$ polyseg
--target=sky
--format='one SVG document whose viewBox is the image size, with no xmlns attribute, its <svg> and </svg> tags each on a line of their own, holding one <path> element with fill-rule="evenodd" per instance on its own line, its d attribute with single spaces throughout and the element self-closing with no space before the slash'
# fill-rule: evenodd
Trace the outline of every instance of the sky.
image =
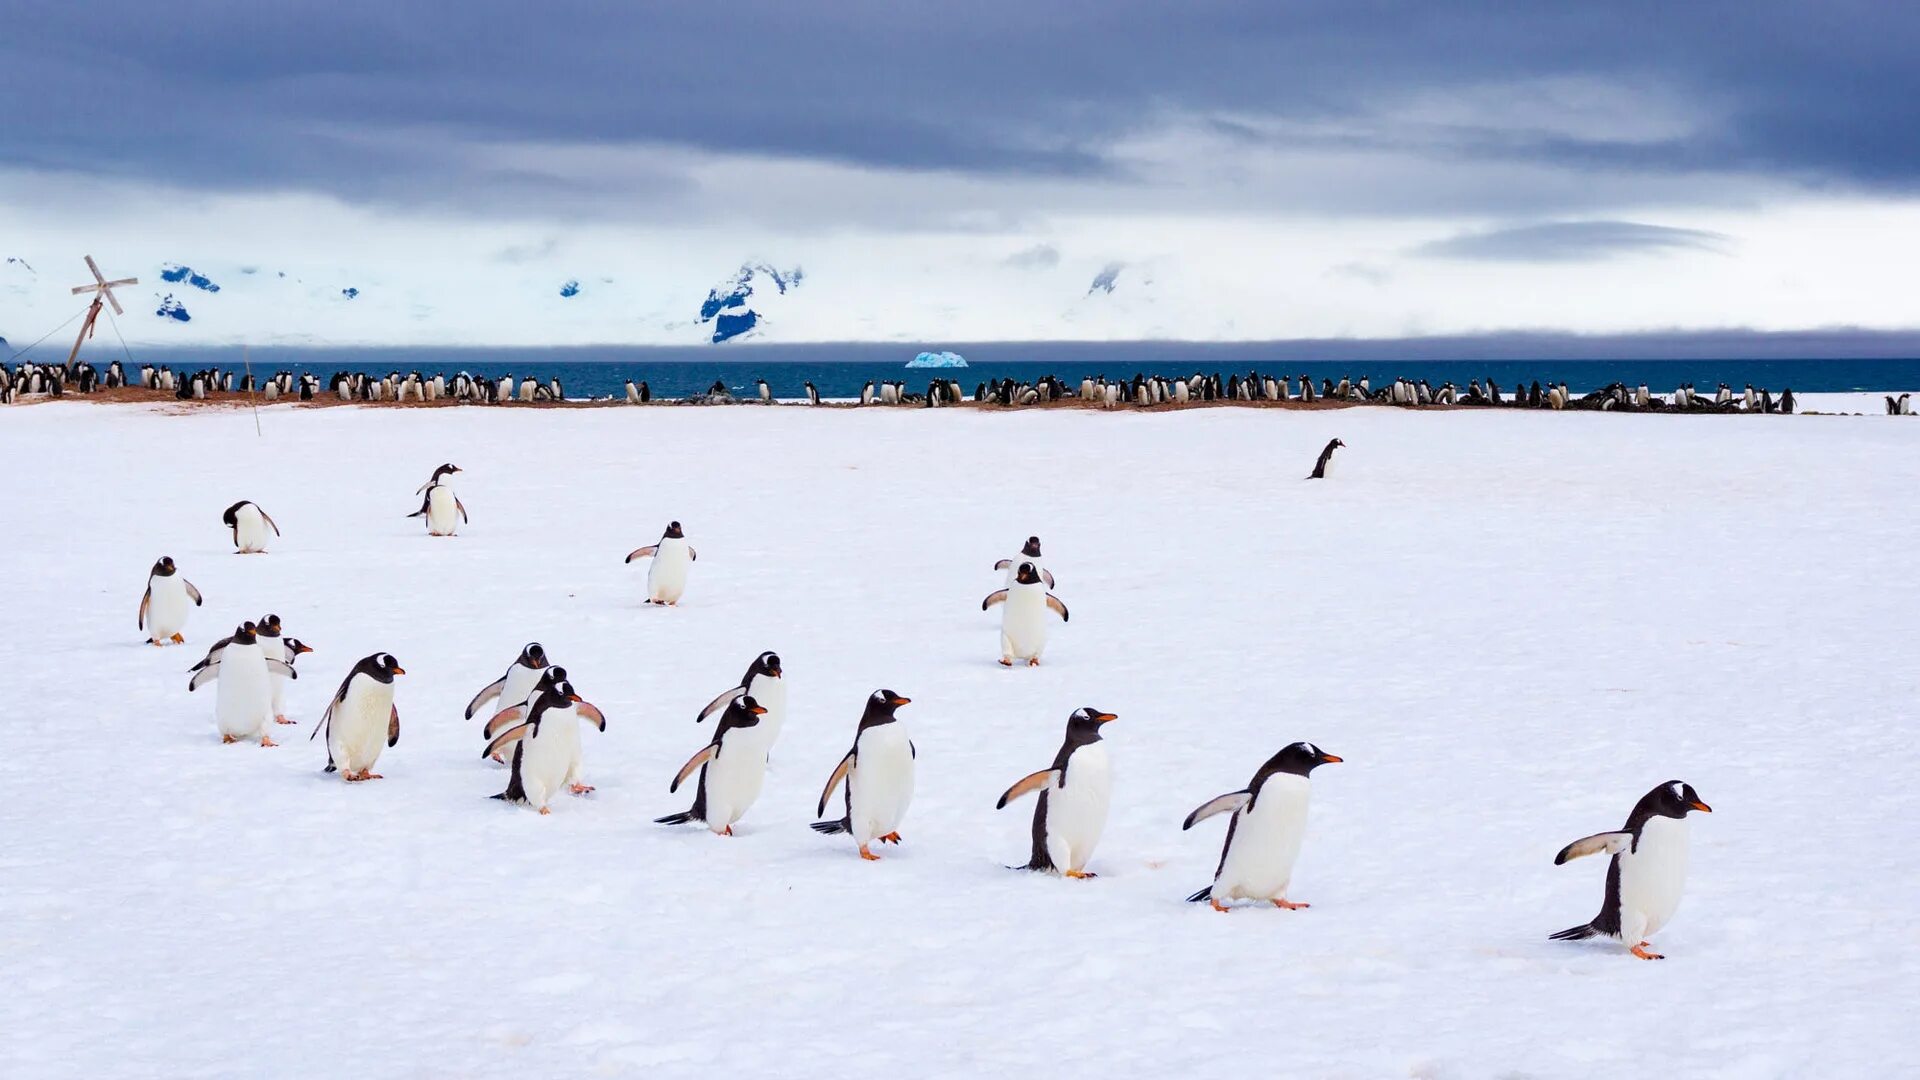
<svg viewBox="0 0 1920 1080">
<path fill-rule="evenodd" d="M 1383 338 L 1539 332 L 1598 335 L 1682 331 L 1914 330 L 1905 258 L 1920 236 L 1920 8 L 1865 3 L 1592 5 L 1147 2 L 592 4 L 201 3 L 67 5 L 10 3 L 0 50 L 0 334 L 19 347 L 72 316 L 88 252 L 113 276 L 139 276 L 116 327 L 131 341 L 156 343 L 689 344 L 717 336 L 702 302 L 745 286 L 756 324 L 736 342 Z"/>
</svg>

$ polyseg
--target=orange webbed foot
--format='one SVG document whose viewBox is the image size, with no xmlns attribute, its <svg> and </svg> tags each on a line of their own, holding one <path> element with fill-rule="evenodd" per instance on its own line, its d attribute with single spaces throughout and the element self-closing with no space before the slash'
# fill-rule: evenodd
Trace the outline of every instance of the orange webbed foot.
<svg viewBox="0 0 1920 1080">
<path fill-rule="evenodd" d="M 1647 948 L 1648 942 L 1643 941 L 1631 947 L 1631 954 L 1643 960 L 1657 960 L 1664 959 L 1664 955 L 1650 952 Z"/>
<path fill-rule="evenodd" d="M 1091 879 L 1097 876 L 1096 874 L 1080 870 L 1065 870 L 1064 876 L 1075 879 Z"/>
<path fill-rule="evenodd" d="M 275 723 L 282 725 L 292 725 L 296 722 L 282 715 L 276 715 L 274 718 Z"/>
<path fill-rule="evenodd" d="M 544 806 L 538 808 L 538 813 L 543 816 L 551 815 L 551 811 L 550 807 Z"/>
<path fill-rule="evenodd" d="M 262 734 L 260 744 L 262 748 L 269 748 L 276 747 L 280 745 L 272 740 L 269 736 Z"/>
<path fill-rule="evenodd" d="M 234 736 L 222 734 L 222 744 L 231 744 L 236 742 L 237 740 Z"/>
<path fill-rule="evenodd" d="M 898 832 L 894 831 L 877 838 L 879 841 L 892 844 L 896 844 L 900 843 L 902 838 Z"/>
<path fill-rule="evenodd" d="M 1027 666 L 1032 667 L 1036 667 L 1040 666 L 1040 661 L 1038 657 L 1027 659 Z"/>
<path fill-rule="evenodd" d="M 184 644 L 185 640 L 181 633 L 176 633 L 171 636 L 171 641 L 176 644 Z"/>
<path fill-rule="evenodd" d="M 1311 904 L 1302 902 L 1292 902 L 1282 898 L 1272 900 L 1273 905 L 1284 910 L 1297 910 L 1309 908 Z"/>
<path fill-rule="evenodd" d="M 1012 658 L 1003 656 L 998 662 L 1002 666 L 1011 668 L 1013 665 Z"/>
<path fill-rule="evenodd" d="M 1230 910 L 1216 898 L 1210 898 L 1209 902 L 1212 908 L 1216 911 L 1225 913 Z"/>
<path fill-rule="evenodd" d="M 863 860 L 872 861 L 879 861 L 880 857 L 869 850 L 865 844 L 859 846 L 859 855 Z"/>
<path fill-rule="evenodd" d="M 572 783 L 569 788 L 570 793 L 577 796 L 583 796 L 592 792 L 595 790 L 594 786 L 580 783 Z"/>
</svg>

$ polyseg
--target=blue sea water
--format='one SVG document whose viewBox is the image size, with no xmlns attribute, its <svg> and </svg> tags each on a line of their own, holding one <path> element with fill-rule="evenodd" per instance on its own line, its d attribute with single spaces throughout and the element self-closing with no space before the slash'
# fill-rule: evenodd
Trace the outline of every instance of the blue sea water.
<svg viewBox="0 0 1920 1080">
<path fill-rule="evenodd" d="M 253 348 L 249 356 L 256 376 L 278 370 L 311 371 L 324 378 L 335 370 L 469 373 L 480 377 L 559 378 L 569 398 L 622 396 L 626 381 L 647 381 L 654 397 L 681 397 L 706 391 L 718 380 L 737 394 L 754 394 L 755 379 L 765 378 L 777 398 L 800 398 L 809 379 L 828 398 L 856 397 L 866 381 L 897 380 L 920 392 L 934 376 L 955 379 L 970 397 L 978 383 L 1001 378 L 1031 380 L 1048 373 L 1076 385 L 1083 375 L 1123 379 L 1142 373 L 1172 376 L 1204 372 L 1308 375 L 1315 379 L 1370 375 L 1377 386 L 1398 376 L 1465 387 L 1469 380 L 1491 378 L 1505 390 L 1533 382 L 1566 382 L 1578 393 L 1617 381 L 1665 394 L 1684 381 L 1709 390 L 1723 381 L 1738 390 L 1748 384 L 1778 393 L 1920 390 L 1920 358 L 1834 359 L 1593 358 L 1559 359 L 1396 359 L 1389 354 L 1337 360 L 1299 358 L 1251 344 L 1129 343 L 1114 345 L 1083 343 L 972 345 L 959 349 L 970 362 L 966 369 L 924 371 L 904 367 L 924 346 L 888 344 L 662 348 L 634 347 L 482 349 L 414 348 Z M 213 367 L 241 370 L 240 348 L 135 349 L 135 360 L 192 370 Z M 121 355 L 95 344 L 86 355 L 99 366 Z"/>
</svg>

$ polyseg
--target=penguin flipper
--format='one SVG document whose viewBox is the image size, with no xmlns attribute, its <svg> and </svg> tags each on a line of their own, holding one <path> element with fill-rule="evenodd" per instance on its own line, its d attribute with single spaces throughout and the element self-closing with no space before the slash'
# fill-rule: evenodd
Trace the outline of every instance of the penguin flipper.
<svg viewBox="0 0 1920 1080">
<path fill-rule="evenodd" d="M 1003 571 L 1009 568 L 1012 563 L 1011 559 L 1004 558 L 995 563 L 993 569 L 996 571 Z"/>
<path fill-rule="evenodd" d="M 1570 843 L 1555 856 L 1554 865 L 1562 865 L 1572 859 L 1603 852 L 1617 854 L 1631 846 L 1634 834 L 1623 831 L 1611 831 L 1591 835 Z"/>
<path fill-rule="evenodd" d="M 292 679 L 298 679 L 297 673 L 291 665 L 278 659 L 269 659 L 265 661 L 270 674 L 280 675 Z"/>
<path fill-rule="evenodd" d="M 591 703 L 582 700 L 574 703 L 577 714 L 593 723 L 600 732 L 604 733 L 606 729 L 606 720 L 603 713 Z"/>
<path fill-rule="evenodd" d="M 488 721 L 483 730 L 483 737 L 492 739 L 509 725 L 526 717 L 526 705 L 514 705 L 498 712 Z"/>
<path fill-rule="evenodd" d="M 1050 593 L 1046 597 L 1046 605 L 1061 617 L 1064 622 L 1070 621 L 1069 613 L 1065 604 Z"/>
<path fill-rule="evenodd" d="M 850 769 L 856 761 L 857 750 L 850 750 L 834 770 L 827 783 L 820 798 L 816 815 L 824 814 L 824 808 L 836 787 L 845 779 Z M 813 826 L 818 829 L 819 825 Z"/>
<path fill-rule="evenodd" d="M 508 729 L 490 743 L 481 755 L 483 759 L 490 756 L 507 746 L 525 737 L 531 733 L 531 725 L 527 723 L 522 723 Z M 518 781 L 517 768 L 513 779 L 516 784 Z"/>
<path fill-rule="evenodd" d="M 636 559 L 640 558 L 651 557 L 657 554 L 657 545 L 651 545 L 636 549 L 627 555 L 624 562 L 629 564 Z"/>
<path fill-rule="evenodd" d="M 709 744 L 696 753 L 678 772 L 669 789 L 670 793 L 676 791 L 679 785 L 700 767 L 714 758 L 718 749 L 717 744 Z"/>
<path fill-rule="evenodd" d="M 140 600 L 137 628 L 141 630 L 145 630 L 151 602 L 151 586 L 150 583 Z"/>
<path fill-rule="evenodd" d="M 1058 786 L 1063 770 L 1050 768 L 1032 773 L 1012 785 L 996 802 L 995 809 L 1002 809 L 1009 803 L 1035 791 Z"/>
<path fill-rule="evenodd" d="M 391 706 L 390 719 L 389 718 L 387 746 L 391 748 L 397 744 L 400 734 L 400 720 L 396 706 Z"/>
<path fill-rule="evenodd" d="M 270 527 L 272 527 L 276 536 L 282 535 L 276 524 L 270 516 L 262 509 L 257 507 L 262 517 Z"/>
<path fill-rule="evenodd" d="M 1040 573 L 1047 587 L 1051 590 L 1055 585 L 1055 579 L 1049 570 L 1042 569 Z"/>
<path fill-rule="evenodd" d="M 183 580 L 183 584 L 187 593 L 192 599 L 196 607 L 202 606 L 203 598 L 199 590 L 189 581 Z"/>
<path fill-rule="evenodd" d="M 190 681 L 189 692 L 196 690 L 209 681 L 217 677 L 220 665 L 216 662 L 199 671 Z"/>
<path fill-rule="evenodd" d="M 723 692 L 701 709 L 696 718 L 696 723 L 702 722 L 715 713 L 723 709 L 736 698 L 742 696 L 746 693 L 746 686 L 738 686 Z"/>
<path fill-rule="evenodd" d="M 698 554 L 696 549 L 689 545 L 688 549 L 690 562 L 697 562 L 698 558 Z"/>
<path fill-rule="evenodd" d="M 466 510 L 456 495 L 455 499 L 456 507 L 461 516 L 463 523 L 470 523 Z"/>
<path fill-rule="evenodd" d="M 467 719 L 472 719 L 480 707 L 486 702 L 498 696 L 503 688 L 506 680 L 504 676 L 480 690 L 470 702 L 465 713 Z"/>
<path fill-rule="evenodd" d="M 1003 588 L 990 594 L 982 601 L 981 610 L 985 611 L 997 603 L 1004 603 L 1008 598 L 1008 590 Z"/>
<path fill-rule="evenodd" d="M 1184 821 L 1182 827 L 1183 831 L 1191 828 L 1199 822 L 1218 814 L 1239 810 L 1252 800 L 1251 791 L 1240 790 L 1217 797 L 1195 809 Z"/>
</svg>

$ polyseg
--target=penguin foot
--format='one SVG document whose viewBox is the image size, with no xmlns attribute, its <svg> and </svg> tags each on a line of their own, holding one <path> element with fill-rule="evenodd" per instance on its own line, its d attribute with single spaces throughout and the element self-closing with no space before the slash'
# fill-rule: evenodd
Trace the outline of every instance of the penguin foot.
<svg viewBox="0 0 1920 1080">
<path fill-rule="evenodd" d="M 277 724 L 286 725 L 292 725 L 296 722 L 280 714 L 276 714 L 274 719 Z"/>
<path fill-rule="evenodd" d="M 1210 898 L 1209 902 L 1212 908 L 1218 912 L 1225 913 L 1230 910 L 1217 898 Z"/>
<path fill-rule="evenodd" d="M 358 776 L 351 778 L 360 781 L 376 780 L 384 778 L 382 774 L 375 774 L 367 769 L 363 769 Z"/>
<path fill-rule="evenodd" d="M 1272 899 L 1273 906 L 1287 910 L 1297 910 L 1309 908 L 1311 904 L 1303 902 L 1293 902 L 1283 899 Z"/>
<path fill-rule="evenodd" d="M 1664 955 L 1647 951 L 1647 942 L 1643 941 L 1631 947 L 1631 954 L 1643 960 L 1656 960 L 1665 959 Z"/>
<path fill-rule="evenodd" d="M 595 786 L 579 783 L 572 783 L 569 788 L 570 793 L 580 797 L 595 791 Z"/>
<path fill-rule="evenodd" d="M 864 860 L 871 861 L 880 861 L 880 856 L 873 854 L 868 848 L 866 844 L 861 844 L 858 849 L 860 857 Z"/>
<path fill-rule="evenodd" d="M 538 808 L 538 813 L 543 816 L 551 815 L 551 809 L 547 806 L 542 806 Z"/>
<path fill-rule="evenodd" d="M 1027 659 L 1027 667 L 1036 667 L 1040 666 L 1040 659 L 1037 657 Z"/>
<path fill-rule="evenodd" d="M 176 633 L 171 636 L 171 641 L 176 644 L 185 644 L 185 639 L 180 633 Z"/>
<path fill-rule="evenodd" d="M 1063 872 L 1066 877 L 1076 879 L 1091 879 L 1097 877 L 1094 873 L 1076 870 L 1067 870 Z"/>
<path fill-rule="evenodd" d="M 1002 666 L 1011 668 L 1013 665 L 1012 658 L 1003 656 L 998 662 Z"/>
<path fill-rule="evenodd" d="M 260 744 L 262 748 L 267 748 L 276 747 L 280 745 L 271 740 L 270 736 L 263 733 L 260 740 Z"/>
<path fill-rule="evenodd" d="M 233 735 L 222 735 L 222 744 L 231 744 L 237 741 L 237 740 Z"/>
<path fill-rule="evenodd" d="M 732 837 L 735 835 L 730 825 L 724 827 L 715 834 L 728 837 Z"/>
</svg>

